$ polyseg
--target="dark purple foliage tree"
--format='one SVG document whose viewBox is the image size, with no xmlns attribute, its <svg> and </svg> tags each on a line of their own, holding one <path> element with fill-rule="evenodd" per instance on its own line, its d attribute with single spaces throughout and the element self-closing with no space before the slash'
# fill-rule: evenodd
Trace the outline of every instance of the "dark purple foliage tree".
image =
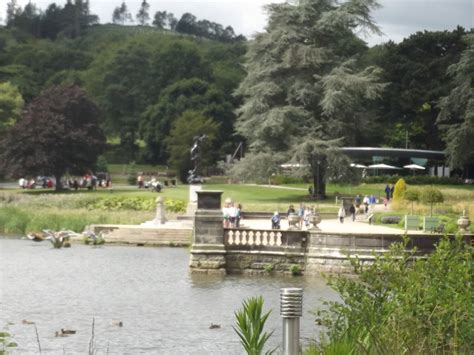
<svg viewBox="0 0 474 355">
<path fill-rule="evenodd" d="M 48 89 L 30 103 L 26 108 L 17 124 L 8 131 L 1 145 L 2 150 L 0 162 L 8 175 L 15 177 L 25 176 L 46 175 L 54 176 L 57 182 L 61 181 L 61 177 L 66 173 L 81 174 L 93 168 L 99 155 L 106 149 L 106 138 L 99 125 L 99 110 L 95 103 L 88 98 L 85 92 L 79 86 L 72 86 L 55 86 Z M 61 184 L 56 184 L 56 190 L 61 189 Z"/>
</svg>

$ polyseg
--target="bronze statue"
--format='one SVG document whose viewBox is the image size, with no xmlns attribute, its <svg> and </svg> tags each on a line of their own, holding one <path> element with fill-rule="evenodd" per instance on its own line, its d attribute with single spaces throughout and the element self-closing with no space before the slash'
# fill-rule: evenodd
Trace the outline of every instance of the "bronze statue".
<svg viewBox="0 0 474 355">
<path fill-rule="evenodd" d="M 203 140 L 207 139 L 207 135 L 203 134 L 200 136 L 195 136 L 193 139 L 194 143 L 190 151 L 191 155 L 191 161 L 194 162 L 194 168 L 188 171 L 188 175 L 187 182 L 190 184 L 198 183 L 202 183 L 202 179 L 199 175 L 198 170 L 201 157 L 201 148 L 200 146 Z"/>
</svg>

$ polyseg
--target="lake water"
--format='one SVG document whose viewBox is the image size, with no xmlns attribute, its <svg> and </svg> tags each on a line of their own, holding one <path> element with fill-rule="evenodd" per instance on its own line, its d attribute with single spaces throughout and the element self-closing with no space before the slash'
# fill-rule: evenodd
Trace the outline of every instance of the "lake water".
<svg viewBox="0 0 474 355">
<path fill-rule="evenodd" d="M 180 248 L 144 248 L 124 246 L 114 246 L 94 247 L 74 244 L 71 249 L 53 249 L 49 242 L 37 243 L 25 240 L 0 239 L 0 330 L 6 326 L 19 346 L 14 353 L 27 354 L 39 353 L 34 325 L 22 324 L 22 320 L 35 321 L 43 354 L 84 354 L 88 352 L 94 318 L 94 349 L 101 354 L 242 354 L 242 349 L 239 340 L 232 327 L 235 323 L 234 311 L 241 307 L 242 300 L 248 297 L 262 295 L 265 301 L 264 310 L 273 310 L 267 322 L 266 331 L 275 330 L 270 342 L 275 346 L 281 342 L 281 319 L 279 313 L 279 291 L 281 287 L 304 287 L 304 312 L 300 322 L 303 342 L 316 337 L 319 331 L 314 322 L 315 316 L 309 313 L 321 304 L 321 299 L 337 299 L 336 293 L 327 287 L 322 277 L 261 277 L 192 275 L 188 273 L 188 250 Z M 68 337 L 55 337 L 55 332 L 62 328 L 75 329 L 77 333 Z M 211 323 L 222 325 L 220 329 L 208 329 Z M 113 321 L 123 321 L 123 327 L 114 326 Z"/>
</svg>

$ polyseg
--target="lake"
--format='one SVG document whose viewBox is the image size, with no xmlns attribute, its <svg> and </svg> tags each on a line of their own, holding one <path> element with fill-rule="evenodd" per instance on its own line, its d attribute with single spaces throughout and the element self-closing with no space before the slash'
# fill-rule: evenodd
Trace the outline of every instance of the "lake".
<svg viewBox="0 0 474 355">
<path fill-rule="evenodd" d="M 322 300 L 338 299 L 336 293 L 330 289 L 321 277 L 264 277 L 192 275 L 188 272 L 189 250 L 182 248 L 151 248 L 109 245 L 96 247 L 75 244 L 69 249 L 53 249 L 50 243 L 15 239 L 0 239 L 0 329 L 6 327 L 18 344 L 17 353 L 26 354 L 39 353 L 34 324 L 23 324 L 22 320 L 35 321 L 43 354 L 83 354 L 88 352 L 94 319 L 94 349 L 101 354 L 243 354 L 239 339 L 232 328 L 235 323 L 234 311 L 240 308 L 243 300 L 248 297 L 262 295 L 265 301 L 264 310 L 273 309 L 266 326 L 267 331 L 275 330 L 270 343 L 276 347 L 281 341 L 281 318 L 279 314 L 279 291 L 281 287 L 302 287 L 304 291 L 304 312 L 301 321 L 301 331 L 303 343 L 316 337 L 321 328 L 314 324 L 315 316 L 309 312 L 321 305 Z M 78 333 L 65 337 L 55 337 L 55 332 L 62 328 L 73 329 Z M 220 329 L 208 329 L 211 323 L 220 325 Z M 115 325 L 117 321 L 123 321 L 123 328 Z"/>
</svg>

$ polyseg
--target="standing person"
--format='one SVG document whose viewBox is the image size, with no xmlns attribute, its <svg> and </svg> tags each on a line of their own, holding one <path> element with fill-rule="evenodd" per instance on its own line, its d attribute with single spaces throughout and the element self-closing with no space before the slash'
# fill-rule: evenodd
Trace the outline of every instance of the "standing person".
<svg viewBox="0 0 474 355">
<path fill-rule="evenodd" d="M 237 209 L 236 219 L 236 223 L 235 221 L 236 227 L 236 228 L 240 228 L 241 213 L 242 209 L 242 205 L 239 203 L 237 206 L 236 211 Z"/>
<path fill-rule="evenodd" d="M 342 204 L 338 212 L 338 217 L 340 221 L 340 223 L 344 223 L 344 217 L 346 216 L 345 209 L 343 205 Z"/>
<path fill-rule="evenodd" d="M 370 209 L 372 212 L 376 203 L 376 199 L 374 195 L 372 195 L 369 197 Z"/>
<path fill-rule="evenodd" d="M 278 212 L 276 211 L 275 211 L 271 219 L 272 227 L 272 229 L 280 229 L 280 217 Z"/>
<path fill-rule="evenodd" d="M 355 197 L 355 201 L 354 201 L 357 209 L 358 208 L 359 208 L 361 204 L 361 198 L 359 194 Z"/>
<path fill-rule="evenodd" d="M 305 207 L 303 203 L 301 203 L 299 208 L 298 211 L 298 216 L 300 219 L 299 224 L 299 228 L 301 229 L 303 225 L 305 209 Z"/>
<path fill-rule="evenodd" d="M 387 201 L 388 200 L 390 200 L 391 190 L 391 189 L 388 184 L 387 184 L 384 191 L 385 191 Z"/>
<path fill-rule="evenodd" d="M 392 182 L 392 185 L 390 189 L 390 198 L 393 199 L 394 190 L 395 188 L 395 186 Z"/>
<path fill-rule="evenodd" d="M 296 212 L 293 205 L 291 204 L 288 209 L 287 212 L 287 217 L 291 214 L 295 214 Z"/>
<path fill-rule="evenodd" d="M 227 198 L 222 209 L 223 217 L 223 227 L 225 228 L 229 228 L 229 214 L 230 202 Z"/>
<path fill-rule="evenodd" d="M 231 203 L 228 212 L 229 210 L 229 220 L 230 228 L 235 228 L 236 226 L 237 213 L 237 209 L 234 204 L 235 203 Z"/>
<path fill-rule="evenodd" d="M 353 223 L 355 221 L 356 215 L 356 209 L 354 205 L 355 204 L 351 204 L 349 211 L 351 215 Z"/>
<path fill-rule="evenodd" d="M 368 196 L 364 196 L 364 197 L 363 201 L 365 214 L 369 213 L 368 212 L 369 201 L 369 197 Z"/>
<path fill-rule="evenodd" d="M 142 174 L 139 174 L 137 178 L 137 184 L 139 189 L 144 187 L 144 179 Z"/>
</svg>

